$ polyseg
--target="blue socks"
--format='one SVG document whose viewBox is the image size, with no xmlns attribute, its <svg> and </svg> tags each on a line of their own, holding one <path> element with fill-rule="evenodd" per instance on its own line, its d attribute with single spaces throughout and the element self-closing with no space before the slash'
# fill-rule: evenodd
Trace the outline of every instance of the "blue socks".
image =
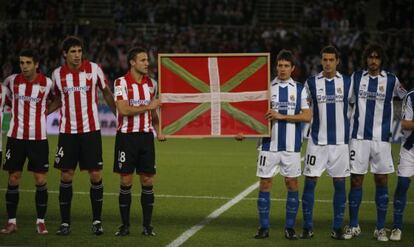
<svg viewBox="0 0 414 247">
<path fill-rule="evenodd" d="M 362 199 L 362 187 L 357 187 L 359 188 L 351 188 L 349 195 L 349 202 L 350 226 L 353 227 L 357 227 L 359 223 L 358 221 L 358 217 L 359 209 Z"/>
<path fill-rule="evenodd" d="M 270 226 L 269 222 L 270 202 L 270 192 L 263 192 L 259 191 L 259 194 L 257 202 L 257 210 L 258 208 L 260 227 L 263 228 L 267 228 L 267 230 Z"/>
<path fill-rule="evenodd" d="M 407 190 L 408 190 L 411 181 L 409 177 L 398 177 L 398 182 L 394 197 L 394 228 L 402 229 L 403 216 L 403 212 L 406 205 Z"/>
<path fill-rule="evenodd" d="M 339 180 L 334 180 L 334 187 L 335 189 L 333 201 L 334 213 L 333 225 L 333 229 L 337 229 L 341 228 L 342 224 L 343 224 L 345 207 L 346 201 L 345 180 L 346 179 L 343 179 Z"/>
<path fill-rule="evenodd" d="M 376 188 L 376 192 L 375 199 L 377 211 L 377 220 L 376 229 L 380 229 L 384 228 L 387 210 L 388 203 L 389 199 L 388 198 L 388 190 L 387 186 L 377 186 Z"/>
<path fill-rule="evenodd" d="M 305 185 L 302 197 L 302 208 L 304 221 L 303 226 L 304 229 L 312 229 L 313 227 L 313 223 L 312 219 L 313 215 L 314 197 L 314 192 L 316 184 L 316 181 L 306 178 L 305 181 Z"/>
<path fill-rule="evenodd" d="M 299 198 L 298 191 L 293 191 L 295 192 L 288 191 L 286 205 L 286 219 L 285 228 L 294 228 L 294 227 L 299 206 Z"/>
</svg>

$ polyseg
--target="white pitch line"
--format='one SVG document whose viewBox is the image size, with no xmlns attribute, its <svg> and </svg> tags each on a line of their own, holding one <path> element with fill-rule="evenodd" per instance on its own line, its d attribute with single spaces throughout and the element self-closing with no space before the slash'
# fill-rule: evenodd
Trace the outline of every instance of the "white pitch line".
<svg viewBox="0 0 414 247">
<path fill-rule="evenodd" d="M 192 199 L 196 199 L 219 200 L 229 200 L 233 198 L 231 197 L 219 196 L 203 196 L 181 195 L 177 195 L 159 194 L 155 194 L 156 199 L 157 198 L 169 198 Z M 324 199 L 315 199 L 315 202 L 324 203 L 330 203 L 334 202 L 332 200 Z M 82 195 L 88 195 L 89 197 L 90 192 L 87 192 L 80 191 L 76 192 L 73 192 L 73 194 Z M 120 193 L 106 192 L 105 191 L 104 196 L 118 196 L 119 194 Z M 27 193 L 34 193 L 35 191 L 36 190 L 20 189 L 19 190 L 20 192 Z M 287 198 L 271 198 L 271 201 L 278 201 L 285 202 Z M 257 200 L 257 197 L 246 197 L 241 200 L 253 201 Z M 367 204 L 375 204 L 375 201 L 363 201 L 360 203 Z M 58 191 L 49 190 L 48 192 L 51 194 L 57 194 L 60 192 Z M 414 201 L 406 201 L 407 205 L 409 205 L 414 204 Z M 4 188 L 0 188 L 0 191 L 5 191 L 8 189 Z M 132 196 L 140 196 L 140 194 L 133 193 Z"/>
<path fill-rule="evenodd" d="M 213 212 L 200 222 L 189 229 L 182 234 L 176 239 L 170 243 L 167 247 L 176 247 L 180 246 L 197 232 L 203 228 L 205 226 L 218 217 L 223 213 L 233 206 L 239 202 L 254 190 L 256 190 L 259 186 L 259 182 L 256 182 L 225 204 Z"/>
</svg>

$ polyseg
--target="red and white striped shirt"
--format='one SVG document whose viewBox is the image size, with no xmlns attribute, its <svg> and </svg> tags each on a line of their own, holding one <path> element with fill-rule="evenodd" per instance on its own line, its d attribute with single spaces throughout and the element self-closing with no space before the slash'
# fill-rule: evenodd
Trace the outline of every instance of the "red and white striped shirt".
<svg viewBox="0 0 414 247">
<path fill-rule="evenodd" d="M 43 140 L 47 139 L 46 126 L 46 117 L 47 101 L 53 86 L 51 79 L 39 73 L 33 81 L 29 81 L 24 78 L 23 74 L 15 74 L 10 76 L 5 80 L 4 85 L 8 88 L 9 92 L 8 96 L 11 102 L 11 113 L 12 113 L 9 130 L 7 136 L 13 138 L 27 140 Z"/>
<path fill-rule="evenodd" d="M 2 150 L 2 122 L 4 107 L 6 101 L 6 97 L 8 93 L 8 91 L 7 87 L 0 83 L 0 150 Z"/>
<path fill-rule="evenodd" d="M 98 98 L 97 85 L 102 91 L 106 86 L 106 78 L 101 68 L 95 63 L 85 60 L 84 60 L 79 70 L 70 69 L 67 64 L 64 65 L 55 69 L 52 75 L 52 79 L 55 83 L 56 93 L 61 95 L 62 106 L 60 110 L 60 133 L 85 133 L 99 130 L 100 126 L 98 114 Z"/>
<path fill-rule="evenodd" d="M 126 100 L 128 101 L 128 105 L 133 106 L 148 105 L 155 95 L 156 95 L 157 85 L 156 81 L 146 76 L 143 77 L 140 83 L 136 82 L 129 71 L 126 75 L 115 80 L 115 94 L 114 92 L 115 101 Z M 152 124 L 152 118 L 151 111 L 147 111 L 143 113 L 131 116 L 123 116 L 117 110 L 118 127 L 118 131 L 123 133 L 140 132 L 155 132 Z"/>
</svg>

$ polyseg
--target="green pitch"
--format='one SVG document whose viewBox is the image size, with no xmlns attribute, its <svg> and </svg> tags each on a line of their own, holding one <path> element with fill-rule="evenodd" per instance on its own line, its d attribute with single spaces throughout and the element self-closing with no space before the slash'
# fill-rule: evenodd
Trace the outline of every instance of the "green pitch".
<svg viewBox="0 0 414 247">
<path fill-rule="evenodd" d="M 155 189 L 156 197 L 153 224 L 158 236 L 151 238 L 141 236 L 141 212 L 139 200 L 140 187 L 138 178 L 134 182 L 133 191 L 134 195 L 131 210 L 131 235 L 123 238 L 115 237 L 114 233 L 120 223 L 118 203 L 119 177 L 112 170 L 114 137 L 103 137 L 104 157 L 104 183 L 105 189 L 103 219 L 105 234 L 98 237 L 91 234 L 91 211 L 89 199 L 89 183 L 87 173 L 77 171 L 74 182 L 74 193 L 72 207 L 72 234 L 65 237 L 59 237 L 54 234 L 60 223 L 58 200 L 59 176 L 57 169 L 51 168 L 48 176 L 49 198 L 49 206 L 46 221 L 49 232 L 48 236 L 38 236 L 35 232 L 34 190 L 32 174 L 25 170 L 20 187 L 20 201 L 17 215 L 18 232 L 11 235 L 0 235 L 0 246 L 124 246 L 166 246 L 190 228 L 201 222 L 214 211 L 225 204 L 258 180 L 255 176 L 256 164 L 256 140 L 250 139 L 240 142 L 229 139 L 171 139 L 164 143 L 157 143 L 157 173 Z M 329 238 L 332 214 L 332 180 L 325 175 L 318 181 L 314 213 L 315 237 L 311 240 L 286 241 L 283 236 L 286 191 L 282 178 L 276 177 L 272 191 L 271 226 L 270 238 L 265 240 L 256 240 L 252 238 L 258 225 L 256 206 L 256 190 L 212 221 L 186 241 L 182 246 L 352 246 L 410 246 L 414 239 L 414 190 L 411 185 L 408 196 L 408 204 L 405 211 L 405 221 L 402 241 L 398 243 L 381 243 L 372 239 L 372 235 L 375 225 L 374 182 L 371 174 L 365 178 L 363 203 L 360 212 L 360 220 L 362 235 L 357 239 L 346 241 L 336 241 Z M 0 176 L 0 224 L 5 224 L 6 218 L 4 196 L 7 183 L 7 173 L 1 171 Z M 49 138 L 50 151 L 50 162 L 52 165 L 57 139 L 54 135 Z M 390 176 L 389 188 L 391 201 L 395 190 L 396 174 Z M 392 204 L 390 202 L 387 218 L 387 226 L 392 227 Z M 298 215 L 296 229 L 298 233 L 301 231 L 302 213 L 300 208 Z M 393 155 L 397 163 L 398 157 L 399 145 L 393 145 Z M 303 189 L 303 178 L 300 179 L 300 188 Z M 346 211 L 345 222 L 348 223 L 348 215 Z M 347 179 L 347 190 L 350 183 Z"/>
</svg>

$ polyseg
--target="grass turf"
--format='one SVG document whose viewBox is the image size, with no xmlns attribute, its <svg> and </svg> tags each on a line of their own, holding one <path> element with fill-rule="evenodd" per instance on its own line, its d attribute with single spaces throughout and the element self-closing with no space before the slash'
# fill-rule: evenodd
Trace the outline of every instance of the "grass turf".
<svg viewBox="0 0 414 247">
<path fill-rule="evenodd" d="M 54 234 L 60 223 L 58 200 L 59 172 L 52 167 L 48 173 L 49 201 L 47 224 L 50 234 L 46 236 L 38 236 L 35 232 L 35 215 L 33 178 L 29 172 L 24 171 L 20 187 L 20 201 L 17 215 L 19 232 L 11 235 L 0 235 L 0 245 L 41 246 L 165 246 L 191 227 L 201 221 L 208 215 L 255 182 L 256 159 L 255 140 L 250 138 L 242 142 L 237 142 L 231 139 L 171 139 L 164 143 L 156 143 L 157 163 L 157 173 L 155 187 L 156 199 L 153 222 L 157 235 L 154 239 L 141 236 L 141 213 L 139 199 L 140 188 L 138 176 L 134 182 L 131 212 L 131 235 L 123 238 L 115 237 L 114 233 L 120 223 L 118 204 L 119 177 L 112 171 L 114 137 L 103 137 L 104 163 L 103 175 L 105 190 L 103 216 L 105 234 L 98 237 L 91 235 L 91 212 L 89 198 L 89 180 L 86 172 L 76 172 L 74 183 L 74 195 L 72 203 L 72 234 L 63 238 Z M 314 213 L 315 237 L 311 240 L 288 241 L 283 238 L 284 214 L 286 191 L 283 180 L 279 175 L 275 178 L 272 192 L 271 229 L 270 239 L 256 240 L 252 238 L 258 224 L 256 205 L 256 191 L 217 218 L 183 244 L 184 246 L 302 246 L 311 244 L 313 246 L 351 246 L 357 244 L 361 246 L 408 246 L 414 239 L 414 221 L 413 188 L 409 190 L 408 199 L 411 203 L 406 206 L 404 221 L 403 241 L 396 243 L 380 243 L 371 238 L 375 225 L 374 183 L 371 174 L 365 178 L 363 203 L 360 210 L 360 222 L 363 233 L 358 239 L 347 241 L 332 241 L 329 236 L 331 227 L 333 186 L 331 178 L 323 175 L 318 182 L 316 190 L 316 201 Z M 7 180 L 7 172 L 0 172 L 0 224 L 6 221 L 4 197 Z M 52 165 L 57 140 L 57 136 L 49 136 L 50 161 Z M 396 174 L 391 174 L 389 184 L 390 202 L 395 191 Z M 392 203 L 390 203 L 387 219 L 387 226 L 392 227 Z M 299 209 L 296 230 L 300 232 L 302 220 L 302 213 Z M 393 157 L 398 158 L 399 145 L 393 145 Z M 300 178 L 300 188 L 303 189 L 303 178 Z M 348 222 L 347 211 L 344 222 Z M 346 186 L 349 188 L 349 179 Z"/>
</svg>

